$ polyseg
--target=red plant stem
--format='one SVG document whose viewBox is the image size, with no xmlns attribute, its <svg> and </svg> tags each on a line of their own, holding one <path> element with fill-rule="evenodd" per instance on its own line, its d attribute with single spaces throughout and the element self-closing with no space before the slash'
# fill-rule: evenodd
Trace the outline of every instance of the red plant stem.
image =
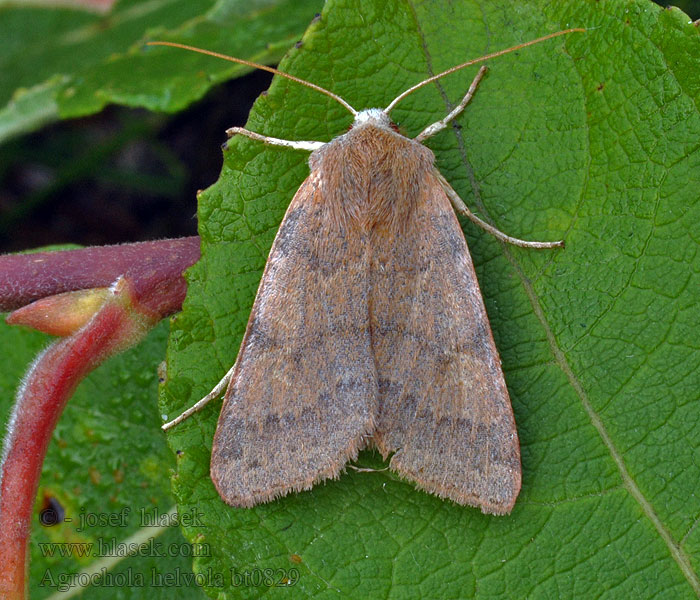
<svg viewBox="0 0 700 600">
<path fill-rule="evenodd" d="M 12 600 L 25 597 L 27 543 L 30 531 L 33 507 L 46 450 L 56 423 L 66 403 L 83 377 L 112 354 L 143 335 L 152 324 L 146 319 L 127 315 L 123 303 L 113 301 L 106 304 L 86 327 L 77 334 L 56 342 L 40 355 L 30 369 L 20 389 L 10 422 L 5 443 L 6 454 L 3 458 L 0 513 L 0 598 Z"/>
<path fill-rule="evenodd" d="M 0 297 L 5 290 L 5 307 L 77 288 L 89 281 L 96 287 L 113 284 L 107 298 L 91 319 L 71 335 L 52 344 L 34 361 L 20 387 L 7 430 L 0 467 L 0 600 L 19 600 L 27 597 L 28 542 L 35 499 L 43 462 L 52 433 L 66 403 L 83 377 L 109 357 L 135 344 L 161 319 L 180 310 L 186 291 L 186 282 L 182 273 L 199 258 L 199 237 L 157 242 L 62 252 L 0 257 Z M 60 305 L 49 303 L 47 318 L 52 318 L 52 310 L 61 311 Z M 40 279 L 40 285 L 32 287 L 28 283 L 32 274 Z"/>
<path fill-rule="evenodd" d="M 184 238 L 70 250 L 24 254 L 0 255 L 0 311 L 13 310 L 41 298 L 75 290 L 110 286 L 119 276 L 126 275 L 133 281 L 144 280 L 165 269 L 175 270 L 179 275 L 199 258 L 200 240 L 198 236 Z"/>
</svg>

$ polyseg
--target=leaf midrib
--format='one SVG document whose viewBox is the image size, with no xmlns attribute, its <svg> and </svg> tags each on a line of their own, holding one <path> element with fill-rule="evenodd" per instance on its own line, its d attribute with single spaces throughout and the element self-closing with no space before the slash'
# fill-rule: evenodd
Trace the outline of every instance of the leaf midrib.
<svg viewBox="0 0 700 600">
<path fill-rule="evenodd" d="M 166 524 L 148 527 L 142 525 L 135 533 L 119 542 L 126 548 L 130 548 L 129 552 L 119 554 L 104 556 L 96 560 L 86 568 L 81 571 L 75 579 L 79 584 L 71 587 L 66 591 L 59 591 L 49 596 L 46 600 L 64 600 L 80 594 L 92 586 L 91 582 L 83 585 L 83 581 L 92 582 L 95 575 L 99 575 L 103 569 L 107 572 L 113 571 L 123 561 L 135 555 L 140 547 L 163 534 L 171 527 L 169 523 L 172 517 L 177 515 L 177 506 L 173 506 L 163 516 Z"/>
</svg>

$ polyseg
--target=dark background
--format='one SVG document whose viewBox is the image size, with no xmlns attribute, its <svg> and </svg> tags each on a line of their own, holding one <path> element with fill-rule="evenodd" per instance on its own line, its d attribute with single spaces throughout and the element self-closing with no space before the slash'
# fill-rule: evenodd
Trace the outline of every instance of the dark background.
<svg viewBox="0 0 700 600">
<path fill-rule="evenodd" d="M 91 117 L 58 123 L 0 146 L 0 252 L 10 252 L 54 244 L 99 245 L 193 235 L 197 234 L 196 211 L 196 193 L 217 181 L 222 164 L 222 145 L 226 140 L 225 130 L 234 125 L 243 125 L 255 98 L 268 87 L 272 76 L 264 72 L 257 72 L 216 87 L 202 100 L 176 116 L 112 106 Z"/>
<path fill-rule="evenodd" d="M 243 125 L 254 99 L 269 86 L 271 75 L 258 71 L 218 87 L 189 109 L 174 116 L 112 106 L 90 118 L 57 123 L 38 132 L 12 141 L 0 147 L 0 252 L 11 252 L 55 244 L 98 245 L 196 235 L 196 192 L 209 186 L 217 180 L 222 163 L 221 145 L 226 141 L 225 130 L 233 125 Z M 700 0 L 688 0 L 675 3 L 694 19 L 700 18 Z"/>
</svg>

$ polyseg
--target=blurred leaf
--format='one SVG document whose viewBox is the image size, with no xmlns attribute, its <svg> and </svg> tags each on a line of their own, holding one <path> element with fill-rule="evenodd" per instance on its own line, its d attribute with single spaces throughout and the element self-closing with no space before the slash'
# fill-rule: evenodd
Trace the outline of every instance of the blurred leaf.
<svg viewBox="0 0 700 600">
<path fill-rule="evenodd" d="M 64 8 L 51 10 L 39 7 L 0 6 L 0 70 L 3 74 L 0 84 L 0 142 L 58 119 L 93 114 L 109 103 L 146 107 L 154 110 L 177 111 L 204 95 L 211 86 L 249 70 L 223 61 L 216 65 L 207 60 L 207 77 L 200 72 L 204 57 L 184 52 L 167 52 L 154 48 L 143 49 L 145 41 L 157 39 L 178 41 L 262 62 L 277 62 L 284 51 L 295 42 L 321 5 L 320 0 L 202 0 L 121 0 L 109 14 L 97 15 Z M 179 86 L 181 91 L 172 99 L 173 88 Z"/>
<path fill-rule="evenodd" d="M 282 69 L 331 89 L 357 107 L 384 106 L 398 93 L 431 74 L 470 58 L 568 27 L 585 26 L 590 31 L 555 40 L 491 61 L 489 74 L 459 124 L 429 142 L 442 172 L 467 202 L 509 234 L 530 239 L 567 239 L 565 252 L 538 252 L 505 247 L 468 223 L 465 227 L 511 393 L 522 446 L 524 484 L 512 516 L 492 517 L 429 496 L 388 472 L 344 474 L 340 479 L 253 509 L 235 509 L 224 506 L 209 479 L 209 456 L 220 403 L 216 402 L 170 434 L 170 446 L 181 451 L 174 488 L 182 512 L 194 506 L 203 513 L 204 526 L 185 528 L 189 539 L 209 542 L 214 555 L 195 559 L 195 571 L 220 573 L 228 584 L 207 589 L 215 597 L 547 598 L 551 597 L 690 598 L 700 594 L 700 509 L 699 344 L 691 334 L 700 319 L 697 297 L 700 262 L 697 252 L 700 76 L 698 31 L 678 9 L 663 10 L 647 2 L 454 2 L 450 4 L 333 0 L 281 64 Z M 170 418 L 208 392 L 234 361 L 270 246 L 286 207 L 308 171 L 306 154 L 238 138 L 231 142 L 220 181 L 202 196 L 199 215 L 204 258 L 191 272 L 186 310 L 174 322 L 168 350 L 169 379 L 162 396 L 163 410 Z M 328 140 L 346 130 L 352 118 L 326 97 L 279 79 L 251 112 L 249 129 L 282 138 Z M 410 136 L 444 115 L 463 94 L 475 72 L 458 73 L 402 101 L 393 116 Z M 382 466 L 375 453 L 361 454 L 361 464 Z M 285 576 L 295 583 L 279 594 L 274 584 Z"/>
</svg>

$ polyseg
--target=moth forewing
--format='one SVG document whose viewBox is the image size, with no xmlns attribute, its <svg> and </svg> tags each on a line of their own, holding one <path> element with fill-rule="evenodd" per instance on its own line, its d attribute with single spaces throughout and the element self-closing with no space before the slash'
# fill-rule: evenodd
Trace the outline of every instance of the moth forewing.
<svg viewBox="0 0 700 600">
<path fill-rule="evenodd" d="M 502 370 L 466 241 L 449 200 L 437 180 L 427 172 L 406 235 L 393 235 L 389 232 L 376 242 L 372 265 L 372 296 L 379 298 L 390 298 L 392 303 L 374 302 L 376 309 L 372 315 L 373 347 L 379 382 L 379 415 L 375 440 L 385 459 L 392 451 L 391 467 L 426 490 L 459 503 L 478 506 L 485 512 L 500 514 L 510 512 L 520 489 L 520 455 L 516 427 Z"/>
<path fill-rule="evenodd" d="M 294 491 L 307 489 L 322 479 L 336 477 L 349 459 L 353 459 L 373 430 L 376 411 L 376 378 L 370 346 L 369 320 L 365 304 L 356 300 L 368 296 L 369 249 L 360 232 L 331 219 L 317 173 L 312 172 L 292 200 L 273 243 L 226 394 L 215 434 L 212 453 L 211 476 L 223 500 L 235 506 L 251 506 Z"/>
</svg>

